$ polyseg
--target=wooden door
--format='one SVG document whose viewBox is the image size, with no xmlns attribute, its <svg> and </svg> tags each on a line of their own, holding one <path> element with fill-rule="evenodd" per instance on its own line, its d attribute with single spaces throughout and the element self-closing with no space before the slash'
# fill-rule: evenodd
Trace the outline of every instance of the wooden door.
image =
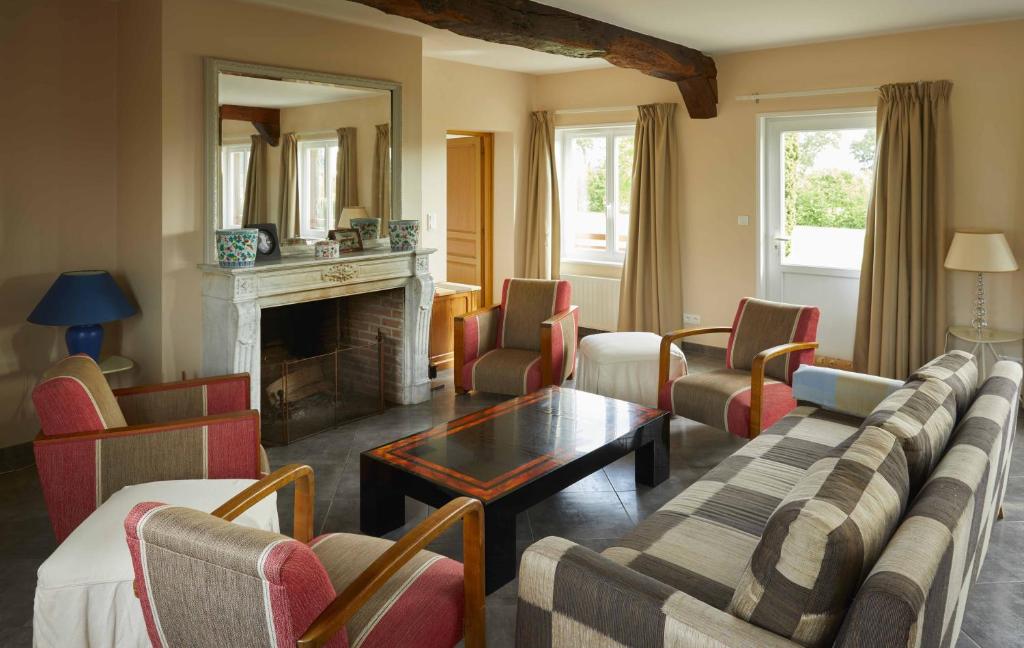
<svg viewBox="0 0 1024 648">
<path fill-rule="evenodd" d="M 453 282 L 483 286 L 485 281 L 484 272 L 485 259 L 483 221 L 484 194 L 483 179 L 483 138 L 476 136 L 465 136 L 447 139 L 447 280 Z"/>
</svg>

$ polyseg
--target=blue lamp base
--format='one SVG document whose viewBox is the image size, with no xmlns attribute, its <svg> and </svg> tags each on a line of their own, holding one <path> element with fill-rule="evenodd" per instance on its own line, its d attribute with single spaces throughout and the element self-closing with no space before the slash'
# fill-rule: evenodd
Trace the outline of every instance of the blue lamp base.
<svg viewBox="0 0 1024 648">
<path fill-rule="evenodd" d="M 69 327 L 66 332 L 65 339 L 69 355 L 86 354 L 98 362 L 104 334 L 102 325 L 98 324 L 90 325 L 77 325 Z"/>
</svg>

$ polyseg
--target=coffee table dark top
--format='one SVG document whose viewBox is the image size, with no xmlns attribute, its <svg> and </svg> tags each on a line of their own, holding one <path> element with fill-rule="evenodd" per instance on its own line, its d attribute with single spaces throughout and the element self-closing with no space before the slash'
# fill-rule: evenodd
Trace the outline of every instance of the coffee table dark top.
<svg viewBox="0 0 1024 648">
<path fill-rule="evenodd" d="M 486 503 L 497 499 L 575 459 L 632 434 L 638 428 L 667 413 L 627 402 L 566 388 L 548 387 L 370 450 L 363 454 L 457 492 L 479 498 Z"/>
</svg>

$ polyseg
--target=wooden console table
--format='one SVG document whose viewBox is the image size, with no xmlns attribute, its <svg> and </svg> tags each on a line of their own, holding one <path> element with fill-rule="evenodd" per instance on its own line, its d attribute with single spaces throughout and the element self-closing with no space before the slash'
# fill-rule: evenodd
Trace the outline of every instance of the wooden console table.
<svg viewBox="0 0 1024 648">
<path fill-rule="evenodd" d="M 452 283 L 438 283 L 435 290 L 431 320 L 429 342 L 429 353 L 431 376 L 435 375 L 436 370 L 451 367 L 454 363 L 454 318 L 475 311 L 481 307 L 481 287 L 472 285 Z"/>
</svg>

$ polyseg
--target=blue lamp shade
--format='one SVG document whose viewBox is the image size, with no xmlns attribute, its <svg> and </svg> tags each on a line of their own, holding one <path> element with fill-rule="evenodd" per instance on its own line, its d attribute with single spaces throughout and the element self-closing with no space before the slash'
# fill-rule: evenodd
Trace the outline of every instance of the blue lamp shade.
<svg viewBox="0 0 1024 648">
<path fill-rule="evenodd" d="M 27 319 L 31 323 L 54 326 L 70 326 L 65 337 L 69 354 L 86 353 L 98 361 L 103 338 L 102 323 L 122 319 L 134 314 L 138 311 L 127 299 L 109 273 L 99 270 L 63 272 L 55 281 Z"/>
</svg>

